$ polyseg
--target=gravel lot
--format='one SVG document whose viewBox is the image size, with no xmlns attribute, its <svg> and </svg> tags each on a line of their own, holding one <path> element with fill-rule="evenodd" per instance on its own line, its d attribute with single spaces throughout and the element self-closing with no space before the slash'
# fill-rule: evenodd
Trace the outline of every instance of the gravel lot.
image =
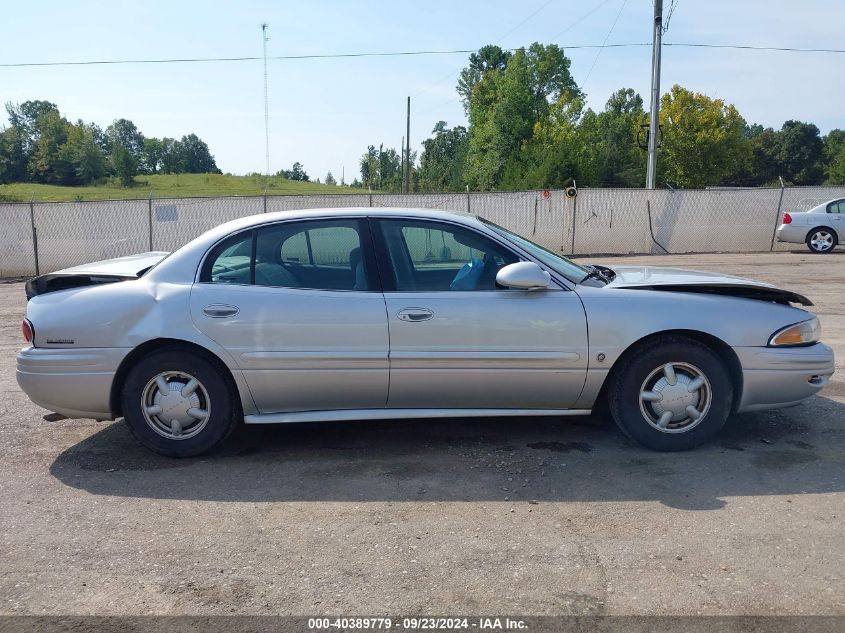
<svg viewBox="0 0 845 633">
<path fill-rule="evenodd" d="M 176 461 L 156 456 L 138 447 L 122 423 L 41 419 L 47 412 L 30 403 L 14 382 L 14 355 L 22 343 L 19 326 L 25 305 L 22 283 L 0 285 L 0 614 L 520 614 L 845 614 L 845 370 L 845 251 L 821 257 L 797 253 L 608 258 L 608 264 L 682 265 L 756 277 L 809 295 L 822 319 L 825 340 L 836 348 L 838 373 L 826 391 L 801 406 L 784 411 L 736 416 L 716 443 L 683 454 L 656 454 L 631 445 L 605 418 L 355 423 L 241 429 L 222 451 L 201 459 Z"/>
</svg>

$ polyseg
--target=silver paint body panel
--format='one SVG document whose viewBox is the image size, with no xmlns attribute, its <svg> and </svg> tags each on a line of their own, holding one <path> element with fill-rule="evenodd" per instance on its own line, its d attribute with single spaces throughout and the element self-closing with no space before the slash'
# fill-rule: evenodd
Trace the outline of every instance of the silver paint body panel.
<svg viewBox="0 0 845 633">
<path fill-rule="evenodd" d="M 312 209 L 242 218 L 211 230 L 165 258 L 160 253 L 98 265 L 114 272 L 144 262 L 162 261 L 140 279 L 52 292 L 34 297 L 27 305 L 27 316 L 35 327 L 35 343 L 18 354 L 17 382 L 36 404 L 71 417 L 113 418 L 109 396 L 120 364 L 138 346 L 161 338 L 187 342 L 214 354 L 232 373 L 248 423 L 384 417 L 427 417 L 473 415 L 579 414 L 591 409 L 612 367 L 626 349 L 646 336 L 667 331 L 700 332 L 720 339 L 735 351 L 744 375 L 739 410 L 788 406 L 819 391 L 833 371 L 833 354 L 827 346 L 775 349 L 765 347 L 773 331 L 812 317 L 811 313 L 789 306 L 715 294 L 656 291 L 635 286 L 721 285 L 771 287 L 754 281 L 708 273 L 656 268 L 620 268 L 616 281 L 604 287 L 579 286 L 554 273 L 550 289 L 447 292 L 371 292 L 311 290 L 197 282 L 199 267 L 208 250 L 232 233 L 268 223 L 341 217 L 410 218 L 461 224 L 502 244 L 528 262 L 534 258 L 471 216 L 426 210 Z"/>
</svg>

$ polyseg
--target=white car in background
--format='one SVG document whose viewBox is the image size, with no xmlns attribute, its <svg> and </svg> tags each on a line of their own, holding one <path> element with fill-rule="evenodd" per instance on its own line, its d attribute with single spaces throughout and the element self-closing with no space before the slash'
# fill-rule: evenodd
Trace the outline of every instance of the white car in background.
<svg viewBox="0 0 845 633">
<path fill-rule="evenodd" d="M 821 204 L 805 212 L 784 213 L 783 222 L 776 232 L 778 241 L 798 244 L 805 243 L 813 253 L 829 253 L 839 244 L 841 236 L 845 236 L 845 199 L 836 199 Z"/>
</svg>

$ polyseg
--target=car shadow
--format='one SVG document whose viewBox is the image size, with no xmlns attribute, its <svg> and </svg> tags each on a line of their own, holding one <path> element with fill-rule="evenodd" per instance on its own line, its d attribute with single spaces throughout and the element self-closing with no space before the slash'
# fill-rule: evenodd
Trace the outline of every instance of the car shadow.
<svg viewBox="0 0 845 633">
<path fill-rule="evenodd" d="M 509 502 L 656 501 L 679 509 L 704 510 L 723 508 L 728 497 L 756 495 L 792 495 L 842 491 L 845 454 L 845 405 L 820 396 L 789 410 L 733 416 L 716 441 L 688 452 L 656 453 L 633 444 L 604 417 L 405 420 L 240 427 L 225 445 L 209 455 L 191 459 L 170 459 L 150 453 L 136 442 L 122 421 L 115 422 L 62 452 L 51 465 L 50 473 L 64 484 L 97 495 L 170 499 L 253 502 L 306 501 L 505 501 Z"/>
</svg>

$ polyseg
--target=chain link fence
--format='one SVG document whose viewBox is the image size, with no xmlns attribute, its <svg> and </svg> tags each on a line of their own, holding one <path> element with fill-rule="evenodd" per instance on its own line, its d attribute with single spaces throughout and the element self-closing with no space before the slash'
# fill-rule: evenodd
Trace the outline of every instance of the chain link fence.
<svg viewBox="0 0 845 633">
<path fill-rule="evenodd" d="M 804 211 L 832 198 L 845 198 L 845 187 L 772 188 L 695 190 L 580 189 L 576 198 L 567 198 L 563 190 L 399 195 L 395 194 L 233 197 L 133 200 L 61 203 L 0 204 L 0 277 L 32 276 L 93 261 L 148 251 L 173 251 L 214 226 L 249 215 L 305 209 L 368 206 L 382 208 L 435 208 L 473 213 L 508 228 L 553 251 L 571 255 L 716 252 L 750 252 L 791 250 L 797 245 L 776 243 L 773 235 L 785 211 Z"/>
</svg>

